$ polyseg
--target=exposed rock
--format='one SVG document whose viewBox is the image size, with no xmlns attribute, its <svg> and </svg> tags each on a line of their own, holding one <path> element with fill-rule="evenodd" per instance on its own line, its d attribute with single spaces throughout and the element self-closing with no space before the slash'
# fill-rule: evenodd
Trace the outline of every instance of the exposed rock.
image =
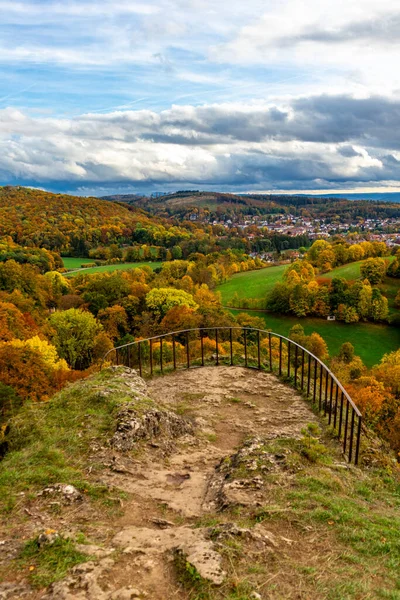
<svg viewBox="0 0 400 600">
<path fill-rule="evenodd" d="M 208 529 L 208 535 L 215 540 L 219 540 L 231 537 L 240 537 L 247 538 L 273 548 L 278 548 L 279 544 L 275 535 L 271 532 L 265 529 L 262 524 L 257 524 L 252 529 L 239 527 L 234 523 L 225 523 Z"/>
<path fill-rule="evenodd" d="M 221 460 L 209 482 L 208 488 L 203 507 L 205 511 L 222 510 L 234 505 L 251 506 L 257 506 L 263 498 L 264 479 L 262 475 L 267 472 L 272 472 L 285 468 L 286 454 L 279 455 L 266 451 L 265 446 L 268 440 L 263 437 L 255 437 L 246 441 L 236 453 Z"/>
<path fill-rule="evenodd" d="M 83 496 L 74 486 L 67 484 L 58 483 L 47 487 L 37 494 L 38 497 L 59 496 L 68 503 L 72 503 L 74 502 L 83 500 Z"/>
<path fill-rule="evenodd" d="M 39 535 L 37 539 L 38 546 L 40 547 L 48 545 L 53 545 L 56 540 L 60 538 L 60 536 L 58 532 L 54 530 L 49 529 L 39 534 Z"/>
<path fill-rule="evenodd" d="M 129 391 L 135 395 L 146 396 L 148 391 L 146 383 L 144 379 L 140 377 L 138 372 L 134 369 L 123 366 L 112 366 L 108 369 L 119 376 L 119 378 L 122 378 L 126 387 Z"/>
<path fill-rule="evenodd" d="M 132 449 L 139 440 L 151 440 L 160 436 L 164 436 L 169 439 L 173 439 L 186 434 L 193 434 L 193 428 L 192 424 L 183 418 L 170 411 L 162 410 L 151 406 L 147 408 L 139 407 L 136 402 L 130 402 L 125 405 L 118 414 L 118 420 L 116 432 L 111 440 L 111 445 L 116 449 L 122 451 L 128 451 Z"/>
<path fill-rule="evenodd" d="M 19 600 L 27 597 L 27 595 L 31 592 L 31 588 L 25 584 L 5 583 L 0 583 L 0 600 Z"/>
<path fill-rule="evenodd" d="M 226 574 L 222 569 L 222 557 L 215 551 L 213 542 L 207 538 L 207 530 L 200 529 L 193 529 L 186 526 L 159 531 L 147 528 L 131 527 L 121 531 L 113 540 L 113 544 L 119 547 L 123 547 L 129 553 L 141 553 L 151 557 L 171 551 L 179 553 L 194 567 L 201 577 L 219 585 L 224 581 Z"/>
<path fill-rule="evenodd" d="M 135 600 L 141 598 L 147 597 L 147 594 L 131 586 L 128 587 L 119 589 L 114 592 L 109 596 L 109 600 Z"/>
<path fill-rule="evenodd" d="M 51 585 L 43 600 L 111 600 L 111 593 L 103 590 L 99 583 L 101 576 L 114 565 L 114 561 L 110 558 L 106 558 L 97 563 L 90 561 L 74 567 L 70 576 L 61 581 Z"/>
</svg>

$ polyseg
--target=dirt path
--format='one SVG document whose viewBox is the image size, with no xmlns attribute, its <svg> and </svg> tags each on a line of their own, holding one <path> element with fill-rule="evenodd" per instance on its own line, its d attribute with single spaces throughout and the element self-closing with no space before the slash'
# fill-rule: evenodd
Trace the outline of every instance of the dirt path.
<svg viewBox="0 0 400 600">
<path fill-rule="evenodd" d="M 251 541 L 251 552 L 256 552 L 259 560 L 275 543 L 270 532 L 258 525 L 251 530 L 239 528 L 233 521 L 236 507 L 261 506 L 268 503 L 268 490 L 258 468 L 260 455 L 268 474 L 278 468 L 284 457 L 268 453 L 266 444 L 278 438 L 299 438 L 303 427 L 317 419 L 301 396 L 272 375 L 238 367 L 220 367 L 193 369 L 155 378 L 148 383 L 147 397 L 154 399 L 157 409 L 171 411 L 192 424 L 191 431 L 172 440 L 157 437 L 146 442 L 138 453 L 115 451 L 108 455 L 110 466 L 102 471 L 101 482 L 128 493 L 123 515 L 110 523 L 91 523 L 93 538 L 101 541 L 97 559 L 76 568 L 70 577 L 54 585 L 46 595 L 42 593 L 20 597 L 53 600 L 127 600 L 147 598 L 153 600 L 188 599 L 187 592 L 177 579 L 175 558 L 181 555 L 196 567 L 196 572 L 217 585 L 224 581 L 226 564 L 218 550 L 222 544 L 210 538 L 208 524 L 215 521 L 224 524 L 231 531 Z M 106 461 L 105 455 L 98 460 Z"/>
<path fill-rule="evenodd" d="M 316 418 L 302 398 L 272 375 L 237 367 L 209 367 L 180 372 L 154 379 L 148 383 L 148 394 L 158 404 L 194 422 L 196 436 L 182 436 L 173 452 L 164 454 L 155 442 L 149 454 L 131 463 L 122 462 L 131 474 L 109 472 L 103 481 L 109 485 L 114 485 L 132 495 L 133 500 L 126 508 L 124 516 L 115 526 L 121 528 L 112 540 L 113 545 L 121 548 L 129 560 L 125 559 L 114 568 L 106 579 L 113 582 L 113 586 L 122 586 L 133 579 L 139 589 L 143 590 L 153 600 L 165 600 L 169 598 L 186 598 L 185 592 L 177 591 L 170 562 L 165 559 L 165 551 L 192 531 L 191 527 L 213 516 L 216 510 L 214 487 L 219 485 L 215 478 L 216 468 L 224 458 L 234 454 L 245 439 L 260 436 L 267 439 L 286 437 L 298 438 L 303 427 Z M 262 501 L 261 491 L 230 490 L 230 502 L 241 504 Z"/>
</svg>

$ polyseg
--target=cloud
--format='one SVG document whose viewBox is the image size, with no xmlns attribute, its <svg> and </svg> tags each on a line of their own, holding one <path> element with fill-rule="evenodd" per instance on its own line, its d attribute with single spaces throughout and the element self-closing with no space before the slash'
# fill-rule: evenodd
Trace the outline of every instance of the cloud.
<svg viewBox="0 0 400 600">
<path fill-rule="evenodd" d="M 282 105 L 253 104 L 249 105 L 232 104 L 195 106 L 175 106 L 160 112 L 145 110 L 83 115 L 74 119 L 57 119 L 42 117 L 32 117 L 14 109 L 0 110 L 0 171 L 4 180 L 34 182 L 38 185 L 74 182 L 74 186 L 132 184 L 144 187 L 150 185 L 181 185 L 191 183 L 200 185 L 269 188 L 306 188 L 321 187 L 321 181 L 339 186 L 399 179 L 400 148 L 396 133 L 400 125 L 400 103 L 380 97 L 357 99 L 344 96 L 336 97 L 321 96 L 295 99 Z"/>
</svg>

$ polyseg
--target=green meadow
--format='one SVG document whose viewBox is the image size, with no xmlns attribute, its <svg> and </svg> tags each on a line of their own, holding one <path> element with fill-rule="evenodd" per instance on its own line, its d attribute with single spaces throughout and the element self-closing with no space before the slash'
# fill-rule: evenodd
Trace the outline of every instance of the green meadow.
<svg viewBox="0 0 400 600">
<path fill-rule="evenodd" d="M 337 354 L 342 343 L 348 341 L 352 343 L 356 352 L 362 359 L 366 365 L 370 367 L 379 362 L 383 355 L 400 347 L 400 329 L 383 324 L 366 323 L 362 322 L 351 324 L 315 318 L 299 318 L 294 316 L 280 315 L 258 311 L 242 309 L 232 309 L 232 313 L 245 312 L 263 318 L 267 328 L 279 334 L 287 336 L 292 326 L 300 322 L 308 335 L 314 331 L 320 334 L 326 341 L 331 355 Z M 280 265 L 259 270 L 236 274 L 227 282 L 218 286 L 217 290 L 221 293 L 222 301 L 225 306 L 229 305 L 235 293 L 241 298 L 265 298 L 267 294 L 281 278 L 288 265 Z M 325 280 L 340 276 L 351 281 L 360 277 L 360 268 L 362 261 L 339 267 L 322 276 Z M 400 286 L 400 281 L 386 278 L 381 287 L 384 294 L 388 297 L 390 310 L 394 311 L 394 298 Z"/>
<path fill-rule="evenodd" d="M 271 291 L 275 284 L 282 279 L 283 274 L 288 265 L 278 265 L 257 270 L 244 272 L 233 275 L 231 279 L 216 288 L 221 294 L 223 304 L 228 305 L 236 292 L 240 298 L 265 298 L 266 294 Z"/>
<path fill-rule="evenodd" d="M 66 257 L 62 257 L 63 262 L 65 268 L 70 270 L 75 269 L 79 269 L 84 264 L 90 264 L 94 262 L 94 261 L 88 258 Z"/>
<path fill-rule="evenodd" d="M 104 265 L 97 267 L 92 267 L 81 269 L 81 265 L 93 263 L 93 260 L 82 258 L 63 257 L 64 267 L 72 270 L 64 274 L 66 276 L 75 276 L 81 273 L 89 273 L 87 274 L 97 273 L 112 272 L 118 270 L 128 270 L 148 266 L 153 270 L 161 266 L 163 262 L 152 262 L 148 261 L 133 263 L 120 263 L 108 265 Z"/>
<path fill-rule="evenodd" d="M 300 318 L 293 316 L 286 316 L 257 311 L 249 311 L 237 309 L 230 309 L 232 313 L 247 312 L 253 316 L 261 317 L 265 322 L 265 327 L 281 335 L 288 336 L 290 330 L 293 325 L 300 323 L 304 328 L 306 335 L 316 332 L 320 334 L 326 342 L 331 356 L 338 354 L 340 346 L 345 342 L 349 342 L 353 344 L 356 354 L 361 357 L 366 366 L 371 367 L 379 362 L 384 354 L 399 349 L 400 345 L 400 329 L 383 324 L 366 323 L 362 322 L 350 324 L 336 321 L 328 321 L 316 318 Z"/>
</svg>

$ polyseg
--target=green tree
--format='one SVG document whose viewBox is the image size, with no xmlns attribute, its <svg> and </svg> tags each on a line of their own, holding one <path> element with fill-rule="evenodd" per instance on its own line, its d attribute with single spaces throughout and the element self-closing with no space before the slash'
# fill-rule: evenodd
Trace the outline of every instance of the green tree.
<svg viewBox="0 0 400 600">
<path fill-rule="evenodd" d="M 354 347 L 350 342 L 346 342 L 341 345 L 341 346 L 339 350 L 338 359 L 346 364 L 350 364 L 354 357 Z"/>
<path fill-rule="evenodd" d="M 372 292 L 371 307 L 371 314 L 370 312 L 371 318 L 375 321 L 379 321 L 386 320 L 388 316 L 388 302 L 387 298 L 382 295 L 379 289 L 373 288 Z"/>
<path fill-rule="evenodd" d="M 104 328 L 99 324 L 91 313 L 78 309 L 73 308 L 66 311 L 55 313 L 50 317 L 49 322 L 55 333 L 52 337 L 52 340 L 57 349 L 59 356 L 65 359 L 72 368 L 83 369 L 89 367 L 91 363 L 95 337 Z"/>
<path fill-rule="evenodd" d="M 171 288 L 153 288 L 146 296 L 146 304 L 149 309 L 153 310 L 156 315 L 162 318 L 169 310 L 175 306 L 186 306 L 197 310 L 198 306 L 194 300 L 192 295 L 182 290 Z"/>
<path fill-rule="evenodd" d="M 384 278 L 386 274 L 387 266 L 385 260 L 382 258 L 378 257 L 376 258 L 369 258 L 362 264 L 360 269 L 362 277 L 367 280 L 373 285 L 380 283 Z"/>
</svg>

